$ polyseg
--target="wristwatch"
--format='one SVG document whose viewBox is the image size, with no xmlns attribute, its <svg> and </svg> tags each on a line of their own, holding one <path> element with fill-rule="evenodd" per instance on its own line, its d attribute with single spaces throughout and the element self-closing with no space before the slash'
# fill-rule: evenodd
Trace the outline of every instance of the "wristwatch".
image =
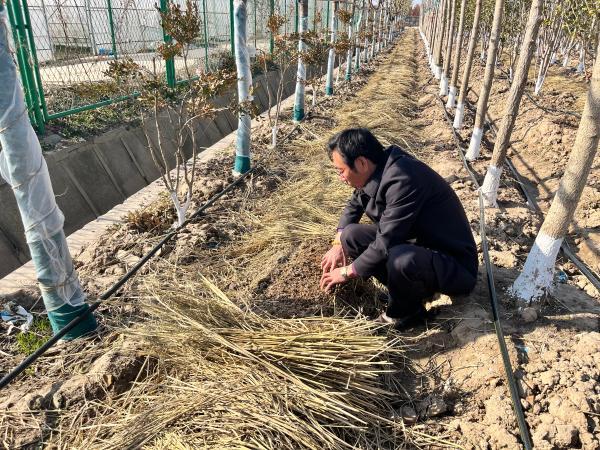
<svg viewBox="0 0 600 450">
<path fill-rule="evenodd" d="M 343 277 L 345 281 L 349 279 L 348 270 L 348 266 L 344 266 L 340 269 L 340 273 L 342 277 Z"/>
</svg>

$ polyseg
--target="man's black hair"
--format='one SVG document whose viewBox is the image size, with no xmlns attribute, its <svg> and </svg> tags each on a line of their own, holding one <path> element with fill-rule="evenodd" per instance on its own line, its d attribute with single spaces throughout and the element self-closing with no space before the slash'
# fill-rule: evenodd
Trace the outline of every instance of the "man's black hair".
<svg viewBox="0 0 600 450">
<path fill-rule="evenodd" d="M 354 164 L 357 158 L 362 156 L 377 164 L 385 161 L 386 157 L 383 146 L 371 132 L 371 131 L 365 128 L 351 128 L 342 131 L 333 136 L 328 143 L 328 155 L 331 160 L 333 152 L 336 151 L 341 155 L 345 163 L 352 169 L 354 169 Z"/>
</svg>

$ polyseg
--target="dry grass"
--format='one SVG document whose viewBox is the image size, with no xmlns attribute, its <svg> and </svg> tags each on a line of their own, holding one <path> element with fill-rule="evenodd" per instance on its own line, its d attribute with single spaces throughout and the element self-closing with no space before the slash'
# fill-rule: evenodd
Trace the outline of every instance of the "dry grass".
<svg viewBox="0 0 600 450">
<path fill-rule="evenodd" d="M 362 318 L 273 319 L 261 317 L 236 306 L 217 287 L 202 276 L 193 281 L 193 274 L 172 270 L 147 280 L 144 308 L 153 318 L 143 330 L 132 332 L 135 338 L 146 342 L 149 355 L 161 362 L 154 375 L 136 386 L 96 427 L 97 434 L 84 433 L 78 447 L 127 448 L 153 444 L 157 436 L 159 449 L 167 431 L 183 438 L 188 445 L 218 448 L 337 448 L 364 447 L 377 438 L 383 446 L 396 446 L 405 441 L 401 425 L 390 418 L 392 414 L 391 401 L 401 390 L 392 377 L 403 362 L 403 348 L 397 339 L 376 332 L 378 326 Z"/>
<path fill-rule="evenodd" d="M 289 251 L 304 241 L 330 239 L 340 211 L 350 191 L 337 181 L 324 152 L 326 138 L 334 131 L 323 125 L 306 123 L 298 139 L 286 144 L 286 150 L 301 154 L 293 168 L 287 168 L 287 181 L 269 198 L 259 200 L 254 207 L 231 217 L 245 226 L 248 235 L 207 256 L 202 265 L 183 267 L 164 261 L 136 287 L 145 323 L 126 332 L 138 345 L 146 362 L 137 380 L 124 395 L 101 402 L 91 402 L 70 417 L 63 416 L 54 440 L 60 448 L 153 449 L 224 448 L 262 449 L 269 448 L 339 449 L 344 448 L 416 448 L 429 445 L 454 446 L 415 427 L 407 429 L 394 411 L 408 396 L 399 379 L 409 364 L 399 335 L 388 333 L 364 317 L 318 317 L 299 319 L 280 319 L 258 315 L 236 299 L 235 303 L 219 288 L 234 279 L 260 272 L 280 251 Z M 414 151 L 418 129 L 411 124 L 412 104 L 407 98 L 413 87 L 409 68 L 392 63 L 400 54 L 398 50 L 384 58 L 384 66 L 349 105 L 341 107 L 335 115 L 338 129 L 357 125 L 370 127 L 385 144 L 396 143 Z M 211 281 L 198 271 L 210 274 Z"/>
</svg>

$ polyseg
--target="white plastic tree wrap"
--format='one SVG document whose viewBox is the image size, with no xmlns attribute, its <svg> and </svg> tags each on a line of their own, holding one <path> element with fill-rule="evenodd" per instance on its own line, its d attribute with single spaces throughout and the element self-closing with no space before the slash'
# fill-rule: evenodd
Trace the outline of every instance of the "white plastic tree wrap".
<svg viewBox="0 0 600 450">
<path fill-rule="evenodd" d="M 299 54 L 297 66 L 297 74 L 295 94 L 295 99 L 293 113 L 293 119 L 295 122 L 299 122 L 303 120 L 305 115 L 305 109 L 304 111 L 305 101 L 306 67 L 306 65 L 302 58 L 302 53 L 306 51 L 306 45 L 303 39 L 304 35 L 308 29 L 308 0 L 298 0 L 298 6 L 300 15 L 299 22 L 299 32 L 300 38 L 298 42 L 298 48 Z"/>
<path fill-rule="evenodd" d="M 360 36 L 360 31 L 362 26 L 363 16 L 363 9 L 361 6 L 358 16 L 356 25 L 355 42 L 355 48 L 354 52 L 355 58 L 355 72 L 359 71 L 361 63 L 361 59 Z"/>
<path fill-rule="evenodd" d="M 12 188 L 16 198 L 43 299 L 54 332 L 56 333 L 77 316 L 86 315 L 85 319 L 77 326 L 66 334 L 63 339 L 67 340 L 75 338 L 92 331 L 96 328 L 96 322 L 89 309 L 69 252 L 63 228 L 64 216 L 56 203 L 47 166 L 37 137 L 30 123 L 22 89 L 9 45 L 8 25 L 5 7 L 0 4 L 0 96 L 0 143 L 2 147 L 0 154 L 0 174 Z"/>
<path fill-rule="evenodd" d="M 326 83 L 326 87 L 325 92 L 327 96 L 333 95 L 334 88 L 333 83 L 334 85 L 333 77 L 334 73 L 335 57 L 335 50 L 333 46 L 335 44 L 337 37 L 337 17 L 338 3 L 336 0 L 333 5 L 333 14 L 331 14 L 330 31 L 331 29 L 331 47 L 329 50 L 327 70 Z"/>
<path fill-rule="evenodd" d="M 233 173 L 236 175 L 240 175 L 246 172 L 250 169 L 250 149 L 251 127 L 251 116 L 248 110 L 248 103 L 252 101 L 253 97 L 250 92 L 252 81 L 248 51 L 247 46 L 247 7 L 246 0 L 234 0 L 234 39 L 235 57 L 238 81 L 237 83 L 238 91 L 238 100 L 241 107 L 239 113 L 236 146 L 236 154 Z"/>
<path fill-rule="evenodd" d="M 352 3 L 351 14 L 350 19 L 348 23 L 348 39 L 351 44 L 347 52 L 346 61 L 347 59 L 346 65 L 346 69 L 345 80 L 350 82 L 352 74 L 352 67 L 354 47 L 353 42 L 353 27 L 355 12 L 355 2 Z"/>
</svg>

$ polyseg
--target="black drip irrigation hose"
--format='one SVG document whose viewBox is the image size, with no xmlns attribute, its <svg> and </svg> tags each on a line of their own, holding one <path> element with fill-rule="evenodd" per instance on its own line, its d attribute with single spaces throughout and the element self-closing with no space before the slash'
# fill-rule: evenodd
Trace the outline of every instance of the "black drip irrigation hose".
<svg viewBox="0 0 600 450">
<path fill-rule="evenodd" d="M 446 109 L 442 99 L 438 96 L 436 96 L 440 102 L 445 115 L 446 120 L 452 131 L 453 136 L 459 155 L 464 166 L 477 188 L 480 213 L 480 231 L 482 246 L 482 251 L 486 270 L 488 291 L 490 299 L 491 306 L 494 325 L 502 358 L 511 398 L 519 429 L 523 445 L 526 450 L 529 450 L 533 448 L 530 432 L 523 411 L 518 390 L 506 344 L 498 310 L 498 303 L 488 245 L 486 233 L 484 202 L 479 183 L 465 157 L 465 153 Z"/>
<path fill-rule="evenodd" d="M 600 292 L 600 277 L 582 261 L 574 253 L 564 238 L 561 246 L 561 250 L 567 259 L 569 259 L 597 290 Z M 525 184 L 522 177 L 508 156 L 506 156 L 505 163 L 508 168 L 517 182 L 518 189 L 524 197 L 530 210 L 538 214 L 543 217 L 543 212 L 536 201 L 525 188 Z M 486 121 L 495 137 L 497 135 L 497 128 L 489 113 L 486 110 Z M 470 102 L 466 102 L 467 107 L 472 111 L 476 110 Z"/>
<path fill-rule="evenodd" d="M 220 198 L 234 188 L 257 169 L 253 167 L 212 197 L 195 211 L 188 219 L 175 229 L 164 236 L 157 245 L 153 248 L 134 266 L 110 288 L 99 297 L 99 300 L 91 304 L 88 309 L 75 318 L 33 353 L 24 360 L 15 368 L 0 380 L 0 390 L 6 386 L 48 350 L 62 338 L 67 333 L 76 326 L 83 321 L 87 314 L 93 312 L 100 306 L 103 301 L 108 299 L 118 292 L 123 285 L 134 275 L 169 241 L 185 228 L 188 224 L 196 219 L 201 215 Z"/>
</svg>

